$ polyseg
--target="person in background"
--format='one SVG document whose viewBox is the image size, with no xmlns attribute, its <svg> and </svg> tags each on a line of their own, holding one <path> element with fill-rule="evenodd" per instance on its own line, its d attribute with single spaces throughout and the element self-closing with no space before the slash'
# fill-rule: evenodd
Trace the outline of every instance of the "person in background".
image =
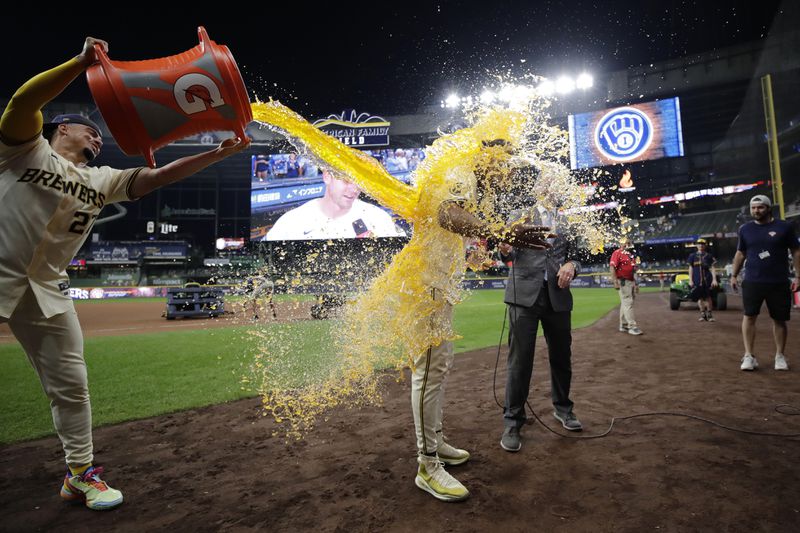
<svg viewBox="0 0 800 533">
<path fill-rule="evenodd" d="M 398 148 L 394 152 L 387 160 L 386 158 L 385 166 L 388 172 L 393 173 L 409 171 L 407 158 L 403 149 Z"/>
<path fill-rule="evenodd" d="M 636 265 L 634 257 L 630 252 L 631 242 L 626 236 L 620 240 L 620 246 L 612 254 L 610 261 L 610 273 L 615 289 L 619 291 L 620 303 L 620 312 L 619 331 L 638 336 L 642 334 L 635 317 L 634 306 L 635 296 L 638 291 L 636 280 Z"/>
<path fill-rule="evenodd" d="M 258 154 L 255 159 L 254 168 L 255 176 L 262 182 L 269 178 L 269 168 L 270 168 L 268 156 L 263 154 Z"/>
<path fill-rule="evenodd" d="M 743 266 L 747 266 L 742 284 L 742 297 L 744 312 L 742 324 L 742 333 L 745 352 L 740 367 L 742 371 L 754 371 L 759 365 L 753 352 L 756 320 L 765 301 L 773 324 L 773 334 L 776 352 L 774 362 L 774 370 L 785 371 L 789 368 L 784 352 L 786 346 L 788 330 L 786 322 L 790 319 L 792 294 L 800 284 L 800 245 L 797 234 L 791 224 L 773 217 L 771 200 L 766 195 L 756 195 L 750 201 L 750 212 L 753 220 L 739 227 L 737 251 L 734 257 L 731 284 L 735 291 L 738 286 L 738 278 Z M 791 254 L 794 270 L 794 279 L 790 282 L 787 254 Z"/>
<path fill-rule="evenodd" d="M 288 178 L 295 178 L 300 176 L 301 170 L 300 164 L 297 159 L 297 155 L 293 153 L 288 156 L 286 176 Z"/>
<path fill-rule="evenodd" d="M 273 299 L 275 285 L 268 275 L 257 275 L 247 280 L 247 288 L 249 295 L 252 308 L 252 320 L 259 320 L 259 312 L 261 307 L 260 300 L 266 297 L 266 303 L 271 313 L 273 319 L 277 318 L 276 310 Z"/>
<path fill-rule="evenodd" d="M 707 252 L 707 241 L 704 239 L 698 239 L 696 243 L 697 251 L 693 253 L 688 257 L 689 271 L 689 284 L 691 291 L 692 299 L 698 300 L 698 306 L 701 314 L 699 321 L 715 322 L 712 313 L 712 289 L 718 288 L 718 282 L 714 266 L 716 262 L 714 256 Z"/>
</svg>

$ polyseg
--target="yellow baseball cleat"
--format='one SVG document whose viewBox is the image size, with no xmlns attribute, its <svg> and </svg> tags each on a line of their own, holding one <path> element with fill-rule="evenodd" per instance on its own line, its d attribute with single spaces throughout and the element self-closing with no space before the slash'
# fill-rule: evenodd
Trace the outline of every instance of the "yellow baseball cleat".
<svg viewBox="0 0 800 533">
<path fill-rule="evenodd" d="M 430 456 L 420 455 L 418 458 L 419 466 L 417 475 L 415 479 L 415 484 L 421 489 L 429 493 L 439 500 L 450 502 L 465 500 L 469 495 L 469 491 L 457 480 L 444 470 L 444 465 L 437 456 Z"/>
<path fill-rule="evenodd" d="M 470 457 L 469 452 L 463 449 L 458 448 L 451 445 L 442 439 L 439 443 L 437 451 L 440 461 L 449 466 L 459 465 L 468 461 Z"/>
<path fill-rule="evenodd" d="M 123 496 L 121 492 L 108 486 L 100 477 L 103 471 L 103 467 L 90 467 L 85 473 L 76 475 L 67 474 L 61 487 L 60 496 L 66 501 L 83 501 L 87 507 L 93 510 L 108 510 L 119 506 L 123 501 Z"/>
</svg>

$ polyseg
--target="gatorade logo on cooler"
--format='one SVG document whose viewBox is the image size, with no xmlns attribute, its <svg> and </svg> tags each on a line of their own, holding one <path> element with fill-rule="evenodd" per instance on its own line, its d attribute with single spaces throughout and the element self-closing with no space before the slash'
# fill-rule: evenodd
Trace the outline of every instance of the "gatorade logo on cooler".
<svg viewBox="0 0 800 533">
<path fill-rule="evenodd" d="M 197 73 L 190 73 L 182 76 L 176 81 L 173 89 L 177 104 L 183 112 L 189 115 L 199 113 L 205 111 L 209 108 L 215 108 L 225 104 L 225 102 L 221 95 L 221 91 L 215 82 L 207 76 Z"/>
</svg>

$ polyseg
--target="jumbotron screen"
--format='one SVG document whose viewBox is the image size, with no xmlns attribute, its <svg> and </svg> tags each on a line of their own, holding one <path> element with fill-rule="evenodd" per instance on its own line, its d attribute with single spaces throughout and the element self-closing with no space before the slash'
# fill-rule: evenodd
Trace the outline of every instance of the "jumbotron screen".
<svg viewBox="0 0 800 533">
<path fill-rule="evenodd" d="M 679 100 L 677 97 L 658 101 L 637 104 L 594 112 L 573 115 L 569 115 L 570 160 L 572 170 L 669 157 L 684 156 Z"/>
<path fill-rule="evenodd" d="M 319 166 L 309 158 L 295 154 L 262 154 L 252 156 L 251 173 L 251 241 L 278 241 L 336 239 L 375 237 L 410 237 L 410 225 L 395 214 L 367 199 L 357 186 L 336 178 L 324 167 Z M 364 153 L 377 159 L 391 175 L 408 184 L 411 174 L 426 156 L 421 148 L 398 149 L 364 150 Z"/>
</svg>

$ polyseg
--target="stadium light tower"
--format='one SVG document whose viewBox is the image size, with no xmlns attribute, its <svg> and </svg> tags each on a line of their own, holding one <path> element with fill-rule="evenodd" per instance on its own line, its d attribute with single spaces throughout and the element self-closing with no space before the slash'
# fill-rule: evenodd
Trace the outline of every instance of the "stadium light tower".
<svg viewBox="0 0 800 533">
<path fill-rule="evenodd" d="M 505 83 L 499 89 L 489 88 L 483 89 L 479 96 L 472 96 L 460 97 L 457 93 L 452 93 L 440 103 L 442 108 L 456 108 L 462 105 L 471 106 L 478 101 L 482 104 L 487 105 L 498 103 L 509 105 L 526 100 L 533 92 L 544 97 L 552 97 L 556 95 L 568 95 L 576 90 L 585 91 L 593 87 L 593 76 L 585 71 L 576 76 L 563 75 L 554 80 L 542 77 L 537 85 L 515 84 Z"/>
<path fill-rule="evenodd" d="M 591 88 L 593 85 L 593 78 L 589 73 L 583 72 L 576 78 L 575 85 L 577 89 L 585 90 Z"/>
<path fill-rule="evenodd" d="M 508 102 L 511 101 L 513 97 L 514 87 L 511 85 L 505 84 L 501 89 L 498 94 L 498 99 L 504 102 Z"/>
<path fill-rule="evenodd" d="M 555 91 L 555 84 L 551 80 L 545 79 L 537 86 L 537 92 L 544 97 L 548 97 L 553 95 Z"/>
<path fill-rule="evenodd" d="M 568 94 L 575 90 L 576 86 L 575 80 L 568 76 L 560 76 L 556 81 L 555 87 L 557 92 L 560 94 Z"/>
<path fill-rule="evenodd" d="M 450 108 L 454 108 L 458 106 L 461 100 L 457 93 L 452 93 L 445 99 L 444 103 L 446 107 Z"/>
</svg>

